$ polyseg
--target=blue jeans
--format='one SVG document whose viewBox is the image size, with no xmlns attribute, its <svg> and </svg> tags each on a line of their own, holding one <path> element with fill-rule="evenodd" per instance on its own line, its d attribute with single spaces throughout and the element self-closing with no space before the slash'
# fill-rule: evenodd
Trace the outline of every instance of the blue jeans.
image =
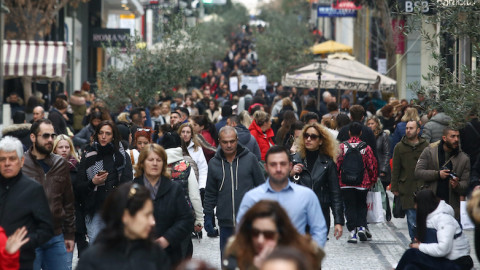
<svg viewBox="0 0 480 270">
<path fill-rule="evenodd" d="M 51 238 L 49 241 L 39 247 L 35 249 L 36 254 L 33 269 L 38 270 L 42 269 L 45 270 L 54 270 L 58 269 L 65 270 L 70 270 L 72 267 L 72 263 L 68 264 L 69 259 L 68 258 L 69 256 L 66 249 L 63 234 L 61 234 Z"/>
<path fill-rule="evenodd" d="M 100 231 L 105 227 L 105 225 L 99 213 L 95 213 L 93 217 L 87 216 L 85 218 L 85 223 L 87 230 L 87 236 L 89 240 L 90 245 L 93 244 Z"/>
<path fill-rule="evenodd" d="M 410 238 L 412 242 L 416 236 L 416 210 L 414 209 L 405 209 L 405 213 L 406 213 L 408 229 Z"/>
<path fill-rule="evenodd" d="M 228 240 L 234 233 L 234 227 L 220 227 L 220 247 L 222 262 L 223 260 L 224 250 L 226 246 Z"/>
</svg>

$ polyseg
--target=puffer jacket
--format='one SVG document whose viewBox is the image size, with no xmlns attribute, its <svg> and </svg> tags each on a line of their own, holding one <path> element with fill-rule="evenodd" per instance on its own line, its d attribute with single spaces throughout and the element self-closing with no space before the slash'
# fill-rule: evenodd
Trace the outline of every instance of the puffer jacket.
<svg viewBox="0 0 480 270">
<path fill-rule="evenodd" d="M 203 228 L 203 210 L 200 195 L 198 183 L 194 172 L 191 169 L 188 176 L 188 197 L 192 205 L 193 209 L 195 213 L 195 225 L 200 224 Z M 190 166 L 190 165 L 186 163 L 183 157 L 182 147 L 178 147 L 176 148 L 172 148 L 166 149 L 167 157 L 167 164 L 170 165 L 180 161 L 183 161 L 185 165 Z M 172 174 L 172 178 L 174 177 Z"/>
<path fill-rule="evenodd" d="M 200 189 L 205 188 L 206 184 L 207 177 L 208 171 L 208 166 L 202 147 L 199 146 L 196 151 L 194 145 L 194 144 L 191 140 L 187 148 L 189 154 L 196 164 L 198 169 L 198 175 L 197 179 L 198 181 L 198 185 Z"/>
<path fill-rule="evenodd" d="M 204 204 L 204 214 L 213 216 L 215 207 L 217 207 L 216 212 L 218 220 L 218 224 L 222 227 L 235 227 L 236 216 L 241 202 L 246 192 L 264 183 L 265 179 L 256 156 L 240 145 L 237 145 L 237 152 L 235 158 L 231 163 L 227 161 L 221 148 L 210 161 L 208 170 L 207 183 L 205 191 Z"/>
<path fill-rule="evenodd" d="M 399 192 L 400 197 L 403 209 L 414 209 L 413 193 L 421 188 L 424 182 L 420 179 L 414 176 L 415 167 L 419 158 L 423 151 L 429 144 L 423 138 L 419 138 L 419 142 L 415 144 L 409 143 L 407 138 L 404 136 L 399 144 L 398 143 L 394 150 L 393 157 L 393 167 L 391 183 L 391 192 Z"/>
<path fill-rule="evenodd" d="M 444 128 L 448 126 L 451 119 L 449 116 L 442 112 L 438 113 L 429 120 L 424 126 L 422 136 L 427 142 L 432 143 L 439 141 L 442 137 Z"/>
<path fill-rule="evenodd" d="M 312 170 L 308 172 L 304 169 L 300 175 L 299 184 L 310 188 L 314 191 L 318 198 L 322 207 L 328 206 L 332 208 L 334 219 L 334 223 L 337 224 L 344 225 L 344 220 L 343 201 L 341 197 L 336 165 L 332 159 L 320 153 L 316 160 Z M 300 158 L 299 153 L 296 153 L 296 158 Z M 304 164 L 306 159 L 302 159 Z"/>
<path fill-rule="evenodd" d="M 378 164 L 374 154 L 372 150 L 368 145 L 359 152 L 361 152 L 364 165 L 364 175 L 363 180 L 361 184 L 357 186 L 349 186 L 342 183 L 341 178 L 341 168 L 346 153 L 348 149 L 344 143 L 340 143 L 340 153 L 339 157 L 337 161 L 337 170 L 340 188 L 355 188 L 364 190 L 369 189 L 376 183 L 378 175 Z M 352 147 L 356 147 L 361 141 L 358 137 L 353 137 L 348 140 L 348 142 Z"/>
<path fill-rule="evenodd" d="M 470 255 L 470 248 L 469 243 L 458 222 L 454 217 L 454 209 L 444 201 L 442 199 L 435 210 L 427 216 L 427 220 L 426 222 L 427 228 L 435 229 L 438 243 L 421 243 L 419 246 L 419 250 L 428 255 L 435 257 L 444 257 L 450 260 L 455 260 L 464 256 Z M 461 232 L 461 235 L 454 239 L 454 235 L 459 235 Z"/>
<path fill-rule="evenodd" d="M 271 128 L 264 133 L 263 132 L 256 122 L 257 121 L 252 121 L 252 122 L 249 128 L 250 133 L 254 136 L 257 142 L 260 149 L 261 155 L 261 160 L 264 161 L 266 153 L 271 146 L 275 145 L 274 140 L 273 142 L 274 134 L 272 128 Z"/>
<path fill-rule="evenodd" d="M 379 176 L 382 182 L 390 183 L 391 179 L 390 156 L 391 156 L 390 149 L 391 151 L 390 144 L 389 136 L 386 132 L 382 132 L 376 139 L 376 145 L 378 160 L 378 166 Z M 381 177 L 379 173 L 384 173 L 386 177 Z"/>
<path fill-rule="evenodd" d="M 432 143 L 423 151 L 418 160 L 415 170 L 415 177 L 418 178 L 428 184 L 428 189 L 432 190 L 436 195 L 437 189 L 437 185 L 440 180 L 439 172 L 440 168 L 444 164 L 439 164 L 438 153 L 440 144 L 440 140 L 435 143 Z M 463 152 L 459 150 L 459 153 L 451 158 L 452 166 L 452 171 L 456 173 L 459 179 L 459 182 L 456 188 L 452 188 L 449 184 L 449 200 L 447 203 L 451 205 L 455 212 L 455 218 L 460 221 L 460 196 L 465 196 L 468 190 L 470 178 L 470 161 L 468 156 Z"/>
<path fill-rule="evenodd" d="M 45 174 L 43 169 L 32 152 L 32 148 L 25 153 L 25 159 L 22 171 L 25 175 L 35 180 L 43 186 L 53 218 L 54 234 L 57 235 L 63 233 L 66 240 L 74 240 L 75 228 L 75 206 L 73 190 L 70 175 L 70 167 L 67 161 L 60 156 L 52 153 L 47 156 L 44 160 L 45 163 L 50 166 L 50 170 Z"/>
<path fill-rule="evenodd" d="M 29 123 L 26 123 L 22 124 L 14 124 L 4 127 L 2 131 L 2 135 L 5 137 L 6 136 L 11 136 L 19 139 L 22 143 L 25 151 L 29 149 L 32 145 L 32 143 L 30 139 L 30 132 L 31 124 Z"/>
</svg>

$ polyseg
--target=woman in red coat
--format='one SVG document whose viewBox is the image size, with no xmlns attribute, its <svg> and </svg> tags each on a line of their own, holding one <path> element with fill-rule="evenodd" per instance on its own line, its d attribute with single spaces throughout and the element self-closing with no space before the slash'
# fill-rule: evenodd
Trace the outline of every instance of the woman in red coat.
<svg viewBox="0 0 480 270">
<path fill-rule="evenodd" d="M 271 122 L 269 114 L 260 110 L 255 112 L 253 116 L 253 120 L 249 128 L 250 133 L 254 136 L 260 148 L 262 162 L 263 160 L 264 162 L 266 153 L 271 146 L 275 145 L 273 139 L 274 133 L 271 127 Z"/>
<path fill-rule="evenodd" d="M 19 248 L 29 241 L 29 238 L 25 238 L 27 234 L 26 226 L 16 230 L 14 234 L 7 239 L 6 233 L 2 227 L 0 227 L 0 270 L 15 270 L 20 268 L 19 259 L 20 253 Z"/>
</svg>

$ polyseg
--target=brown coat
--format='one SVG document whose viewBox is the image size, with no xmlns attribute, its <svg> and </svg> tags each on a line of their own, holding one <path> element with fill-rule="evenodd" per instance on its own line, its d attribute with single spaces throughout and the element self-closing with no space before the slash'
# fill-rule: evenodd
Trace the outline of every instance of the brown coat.
<svg viewBox="0 0 480 270">
<path fill-rule="evenodd" d="M 70 169 L 67 161 L 60 156 L 55 154 L 49 154 L 45 160 L 44 158 L 45 163 L 50 166 L 50 170 L 45 175 L 43 168 L 38 162 L 35 156 L 31 153 L 32 147 L 25 154 L 25 160 L 22 172 L 27 176 L 35 180 L 43 186 L 53 218 L 54 234 L 57 235 L 63 233 L 66 240 L 74 240 L 75 226 L 75 217 L 74 198 L 72 184 L 70 178 Z"/>
<path fill-rule="evenodd" d="M 459 183 L 456 188 L 452 188 L 449 184 L 449 200 L 448 204 L 451 205 L 455 212 L 455 217 L 458 221 L 460 218 L 460 196 L 465 196 L 468 190 L 470 175 L 470 161 L 468 156 L 464 152 L 460 151 L 457 155 L 451 158 L 452 164 L 452 169 L 457 175 L 459 179 Z M 435 194 L 437 190 L 437 183 L 440 179 L 439 173 L 440 167 L 444 164 L 439 164 L 438 155 L 438 148 L 440 141 L 428 145 L 420 156 L 415 169 L 415 177 L 424 181 Z"/>
</svg>

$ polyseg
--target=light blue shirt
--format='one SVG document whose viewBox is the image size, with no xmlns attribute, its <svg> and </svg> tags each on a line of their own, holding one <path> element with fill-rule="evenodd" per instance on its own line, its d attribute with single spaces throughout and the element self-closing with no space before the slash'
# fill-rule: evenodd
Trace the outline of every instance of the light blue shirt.
<svg viewBox="0 0 480 270">
<path fill-rule="evenodd" d="M 271 187 L 268 179 L 265 183 L 251 190 L 244 195 L 237 216 L 237 224 L 239 224 L 244 214 L 256 203 L 261 200 L 273 200 L 278 202 L 286 211 L 289 216 L 291 221 L 299 233 L 305 234 L 306 225 L 310 225 L 310 233 L 312 237 L 320 247 L 324 247 L 326 242 L 327 234 L 327 229 L 325 219 L 318 199 L 315 193 L 311 189 L 293 183 L 289 181 L 285 188 L 278 192 Z"/>
</svg>

